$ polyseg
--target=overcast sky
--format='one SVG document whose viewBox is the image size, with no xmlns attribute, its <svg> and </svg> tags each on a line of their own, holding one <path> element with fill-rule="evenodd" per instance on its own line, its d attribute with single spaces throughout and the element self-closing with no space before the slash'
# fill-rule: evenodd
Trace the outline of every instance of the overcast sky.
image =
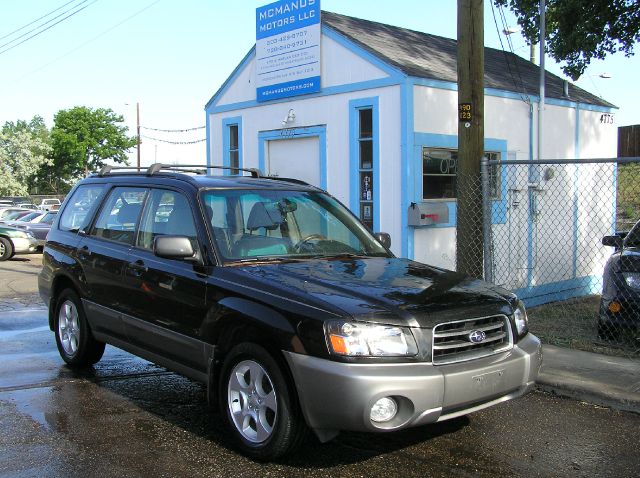
<svg viewBox="0 0 640 478">
<path fill-rule="evenodd" d="M 132 134 L 135 134 L 135 103 L 140 102 L 141 124 L 147 128 L 168 129 L 188 129 L 205 125 L 204 106 L 255 43 L 255 8 L 271 2 L 251 0 L 0 0 L 0 123 L 41 115 L 50 128 L 53 123 L 53 116 L 59 110 L 81 105 L 110 108 L 124 116 Z M 456 0 L 322 0 L 322 9 L 452 38 L 456 38 Z M 640 56 L 629 58 L 618 55 L 591 66 L 576 84 L 621 107 L 614 117 L 617 125 L 640 124 L 640 98 L 636 87 L 640 64 Z M 205 138 L 203 129 L 184 133 L 164 133 L 146 129 L 143 134 L 153 139 L 143 139 L 142 163 L 164 162 L 201 163 L 205 162 L 205 144 L 171 145 L 157 140 L 189 142 Z M 485 45 L 501 49 L 499 36 L 507 49 L 505 37 L 497 34 L 490 1 L 485 0 Z M 528 59 L 529 51 L 520 35 L 511 35 L 516 53 Z M 561 74 L 559 67 L 548 59 L 548 70 Z M 45 21 L 48 30 L 29 39 Z M 609 73 L 613 78 L 601 80 L 600 73 Z M 507 23 L 515 25 L 513 17 L 507 13 Z M 32 23 L 56 9 L 51 15 Z"/>
</svg>

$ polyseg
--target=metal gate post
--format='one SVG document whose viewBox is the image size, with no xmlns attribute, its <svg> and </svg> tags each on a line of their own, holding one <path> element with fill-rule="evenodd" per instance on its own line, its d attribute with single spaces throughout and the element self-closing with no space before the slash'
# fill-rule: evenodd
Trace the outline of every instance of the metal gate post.
<svg viewBox="0 0 640 478">
<path fill-rule="evenodd" d="M 482 195 L 483 233 L 483 258 L 484 280 L 491 283 L 494 283 L 493 272 L 493 266 L 491 234 L 492 216 L 491 194 L 490 187 L 490 181 L 488 159 L 487 157 L 483 157 L 480 162 Z"/>
</svg>

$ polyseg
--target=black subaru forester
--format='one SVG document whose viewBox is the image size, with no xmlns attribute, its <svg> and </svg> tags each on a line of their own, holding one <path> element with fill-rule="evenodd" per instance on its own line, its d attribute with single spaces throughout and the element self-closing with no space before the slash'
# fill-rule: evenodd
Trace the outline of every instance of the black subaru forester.
<svg viewBox="0 0 640 478">
<path fill-rule="evenodd" d="M 540 341 L 529 332 L 525 307 L 511 292 L 465 275 L 392 256 L 388 234 L 372 234 L 339 201 L 320 189 L 292 179 L 262 178 L 257 170 L 234 171 L 239 176 L 206 176 L 207 168 L 186 166 L 172 168 L 157 164 L 140 173 L 109 167 L 77 184 L 66 199 L 47 239 L 39 282 L 40 293 L 49 306 L 49 324 L 64 362 L 76 368 L 98 363 L 108 343 L 206 384 L 210 404 L 217 403 L 232 436 L 242 452 L 256 459 L 274 459 L 297 446 L 310 428 L 323 443 L 344 430 L 385 432 L 451 419 L 522 395 L 533 387 L 542 361 Z"/>
</svg>

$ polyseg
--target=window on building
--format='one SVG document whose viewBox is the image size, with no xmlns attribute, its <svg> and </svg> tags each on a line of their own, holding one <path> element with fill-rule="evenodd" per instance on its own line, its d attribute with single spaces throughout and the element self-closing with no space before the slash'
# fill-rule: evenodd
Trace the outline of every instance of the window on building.
<svg viewBox="0 0 640 478">
<path fill-rule="evenodd" d="M 373 164 L 373 110 L 370 108 L 363 108 L 358 110 L 358 119 L 359 123 L 358 130 L 359 172 L 359 192 L 360 218 L 362 222 L 372 230 L 373 228 L 374 207 L 373 198 L 374 177 Z"/>
<path fill-rule="evenodd" d="M 228 141 L 229 147 L 228 152 L 229 162 L 229 166 L 233 168 L 240 168 L 239 155 L 239 129 L 237 124 L 232 124 L 228 126 Z"/>
<path fill-rule="evenodd" d="M 456 184 L 458 155 L 458 151 L 453 149 L 430 148 L 424 147 L 422 151 L 423 176 L 422 181 L 423 199 L 427 200 L 436 199 L 456 199 Z M 498 166 L 490 166 L 489 174 L 491 197 L 493 199 L 500 199 L 500 176 Z M 485 155 L 490 160 L 500 160 L 500 153 L 496 152 L 486 152 Z"/>
</svg>

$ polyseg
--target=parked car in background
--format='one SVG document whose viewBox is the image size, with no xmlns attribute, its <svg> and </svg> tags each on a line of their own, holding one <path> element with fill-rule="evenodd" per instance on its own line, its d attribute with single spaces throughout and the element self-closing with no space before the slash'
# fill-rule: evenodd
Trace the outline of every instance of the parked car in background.
<svg viewBox="0 0 640 478">
<path fill-rule="evenodd" d="M 38 209 L 45 211 L 48 211 L 55 205 L 59 207 L 61 203 L 59 199 L 55 198 L 47 198 L 42 200 L 42 201 L 38 207 Z"/>
<path fill-rule="evenodd" d="M 13 200 L 3 199 L 1 200 L 0 201 L 0 208 L 10 207 L 15 206 L 15 204 Z"/>
<path fill-rule="evenodd" d="M 0 221 L 7 218 L 15 213 L 22 213 L 26 214 L 34 211 L 24 208 L 20 208 L 15 206 L 11 206 L 9 207 L 0 207 Z"/>
<path fill-rule="evenodd" d="M 4 216 L 0 222 L 0 223 L 5 224 L 8 222 L 19 220 L 23 217 L 29 214 L 30 214 L 29 210 L 15 210 L 17 211 L 10 212 Z"/>
<path fill-rule="evenodd" d="M 638 221 L 628 233 L 621 233 L 611 236 L 605 236 L 602 240 L 602 245 L 615 247 L 614 252 L 606 263 L 603 276 L 603 288 L 598 325 L 598 333 L 601 338 L 618 340 L 627 334 L 640 339 L 640 221 Z"/>
<path fill-rule="evenodd" d="M 4 226 L 0 225 L 0 261 L 5 261 L 17 254 L 27 254 L 37 252 L 37 240 L 31 232 L 12 227 Z"/>
<path fill-rule="evenodd" d="M 45 243 L 47 235 L 56 216 L 57 216 L 57 212 L 46 212 L 44 216 L 38 223 L 17 223 L 14 227 L 30 232 L 37 240 L 39 249 L 43 247 Z"/>
<path fill-rule="evenodd" d="M 37 206 L 31 203 L 25 202 L 21 202 L 16 204 L 19 207 L 25 208 L 33 210 L 37 210 L 38 208 Z"/>
<path fill-rule="evenodd" d="M 13 226 L 17 223 L 36 222 L 48 213 L 41 211 L 33 211 L 18 218 L 10 220 L 4 220 L 0 221 L 0 224 L 8 225 Z"/>
</svg>

